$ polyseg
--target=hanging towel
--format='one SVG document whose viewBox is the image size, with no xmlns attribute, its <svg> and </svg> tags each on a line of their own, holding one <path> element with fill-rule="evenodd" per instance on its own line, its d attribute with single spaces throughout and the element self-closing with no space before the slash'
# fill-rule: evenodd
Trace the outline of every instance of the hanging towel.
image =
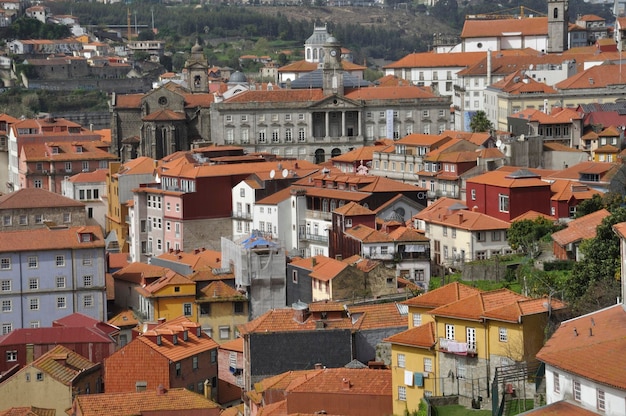
<svg viewBox="0 0 626 416">
<path fill-rule="evenodd" d="M 423 387 L 423 373 L 417 372 L 415 373 L 414 374 L 414 382 L 415 386 L 419 387 Z"/>
<path fill-rule="evenodd" d="M 405 369 L 404 380 L 404 384 L 407 386 L 413 386 L 413 372 L 406 370 Z"/>
</svg>

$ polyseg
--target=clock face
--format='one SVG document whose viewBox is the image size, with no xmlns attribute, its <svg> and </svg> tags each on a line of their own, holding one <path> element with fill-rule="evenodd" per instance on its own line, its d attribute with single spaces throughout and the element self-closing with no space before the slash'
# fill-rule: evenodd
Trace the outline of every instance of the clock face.
<svg viewBox="0 0 626 416">
<path fill-rule="evenodd" d="M 337 51 L 335 50 L 331 50 L 331 51 L 330 53 L 332 57 L 335 57 L 337 55 Z"/>
</svg>

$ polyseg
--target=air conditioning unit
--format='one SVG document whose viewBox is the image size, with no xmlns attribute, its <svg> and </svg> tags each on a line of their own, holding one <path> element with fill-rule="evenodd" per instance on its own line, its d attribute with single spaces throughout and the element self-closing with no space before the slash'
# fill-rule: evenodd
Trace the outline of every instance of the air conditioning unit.
<svg viewBox="0 0 626 416">
<path fill-rule="evenodd" d="M 45 169 L 43 169 L 42 172 L 43 174 L 47 174 L 49 172 Z"/>
<path fill-rule="evenodd" d="M 429 376 L 429 372 L 423 372 L 423 378 L 428 378 Z"/>
</svg>

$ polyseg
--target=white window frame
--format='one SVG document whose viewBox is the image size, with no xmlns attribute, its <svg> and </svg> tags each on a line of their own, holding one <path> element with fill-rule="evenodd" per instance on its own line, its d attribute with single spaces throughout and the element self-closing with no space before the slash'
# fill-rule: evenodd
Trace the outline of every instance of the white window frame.
<svg viewBox="0 0 626 416">
<path fill-rule="evenodd" d="M 397 364 L 398 368 L 405 368 L 406 366 L 406 358 L 405 354 L 401 353 L 398 353 L 397 356 Z"/>
<path fill-rule="evenodd" d="M 499 342 L 508 342 L 508 332 L 507 328 L 503 327 L 499 327 Z"/>
</svg>

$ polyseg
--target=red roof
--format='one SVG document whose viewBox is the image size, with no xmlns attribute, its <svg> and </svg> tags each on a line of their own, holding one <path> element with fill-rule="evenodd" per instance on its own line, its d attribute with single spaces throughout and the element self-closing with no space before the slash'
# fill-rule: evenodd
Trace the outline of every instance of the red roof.
<svg viewBox="0 0 626 416">
<path fill-rule="evenodd" d="M 623 304 L 619 304 L 576 318 L 563 322 L 537 355 L 538 359 L 551 366 L 577 376 L 622 390 L 626 390 L 626 361 L 623 356 L 623 351 L 626 351 L 626 312 Z M 591 359 L 594 365 L 589 365 Z"/>
</svg>

